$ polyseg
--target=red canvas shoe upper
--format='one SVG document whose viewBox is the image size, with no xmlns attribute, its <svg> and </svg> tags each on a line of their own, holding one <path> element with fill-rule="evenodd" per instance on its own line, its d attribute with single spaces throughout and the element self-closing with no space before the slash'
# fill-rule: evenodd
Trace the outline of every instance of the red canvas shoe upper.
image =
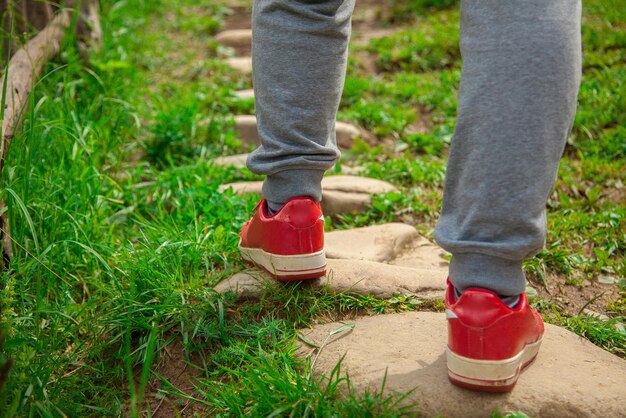
<svg viewBox="0 0 626 418">
<path fill-rule="evenodd" d="M 514 309 L 504 304 L 494 292 L 479 288 L 469 288 L 455 301 L 454 289 L 449 280 L 446 295 L 446 314 L 448 321 L 448 345 L 451 351 L 458 355 L 479 360 L 500 360 L 509 359 L 520 353 L 526 345 L 537 342 L 542 338 L 544 331 L 544 325 L 541 317 L 529 304 L 525 294 L 521 295 L 519 303 Z"/>
<path fill-rule="evenodd" d="M 253 248 L 259 248 L 269 253 L 281 255 L 293 255 L 314 253 L 322 250 L 324 246 L 324 220 L 320 205 L 309 198 L 303 197 L 297 197 L 290 200 L 276 213 L 272 216 L 268 216 L 265 198 L 256 206 L 254 215 L 242 228 L 240 235 L 242 247 Z"/>
</svg>

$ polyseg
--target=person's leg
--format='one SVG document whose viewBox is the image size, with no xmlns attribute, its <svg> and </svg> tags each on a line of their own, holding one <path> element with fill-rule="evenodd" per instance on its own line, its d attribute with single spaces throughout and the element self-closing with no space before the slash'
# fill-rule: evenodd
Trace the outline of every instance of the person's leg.
<svg viewBox="0 0 626 418">
<path fill-rule="evenodd" d="M 435 232 L 436 241 L 453 255 L 450 267 L 450 280 L 459 292 L 474 287 L 489 289 L 502 296 L 520 295 L 526 287 L 521 261 L 537 252 L 544 244 L 546 232 L 545 205 L 555 181 L 560 158 L 574 117 L 581 72 L 580 0 L 463 0 L 461 7 L 461 48 L 463 63 L 457 120 L 446 175 L 442 211 Z"/>
<path fill-rule="evenodd" d="M 262 268 L 279 280 L 302 280 L 323 276 L 327 270 L 324 246 L 324 219 L 321 209 L 321 181 L 325 171 L 333 165 L 339 156 L 335 135 L 335 121 L 345 77 L 351 16 L 355 0 L 256 0 L 253 9 L 253 76 L 257 122 L 261 146 L 248 158 L 248 166 L 254 173 L 267 175 L 262 190 L 264 197 L 250 220 L 241 229 L 239 247 L 243 259 Z"/>
<path fill-rule="evenodd" d="M 554 183 L 560 158 L 573 121 L 581 69 L 580 0 L 463 0 L 461 7 L 461 48 L 463 63 L 457 121 L 446 175 L 442 212 L 436 228 L 436 240 L 452 254 L 446 303 L 446 315 L 448 326 L 447 368 L 450 381 L 459 386 L 485 391 L 508 391 L 513 389 L 523 368 L 530 364 L 537 354 L 544 334 L 543 320 L 530 305 L 524 293 L 525 285 L 522 261 L 542 248 L 545 238 L 545 205 Z"/>
<path fill-rule="evenodd" d="M 248 166 L 254 173 L 267 175 L 263 187 L 263 194 L 272 210 L 276 211 L 290 199 L 297 196 L 308 196 L 317 202 L 321 201 L 321 180 L 325 170 L 330 169 L 339 157 L 335 139 L 335 121 L 345 77 L 351 16 L 355 0 L 255 0 L 253 10 L 253 77 L 257 123 L 261 146 L 248 158 Z"/>
</svg>

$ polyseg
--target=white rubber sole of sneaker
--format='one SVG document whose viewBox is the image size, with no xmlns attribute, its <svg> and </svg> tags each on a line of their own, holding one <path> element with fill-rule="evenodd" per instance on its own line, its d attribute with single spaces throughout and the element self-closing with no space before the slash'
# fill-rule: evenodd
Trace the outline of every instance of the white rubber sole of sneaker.
<svg viewBox="0 0 626 418">
<path fill-rule="evenodd" d="M 478 360 L 465 357 L 455 354 L 448 347 L 446 351 L 448 372 L 450 379 L 463 386 L 473 386 L 487 390 L 498 390 L 498 388 L 511 388 L 516 382 L 522 370 L 531 363 L 538 353 L 542 340 L 533 343 L 528 345 L 516 356 L 505 360 Z"/>
<path fill-rule="evenodd" d="M 326 258 L 324 249 L 314 253 L 302 255 L 280 255 L 269 253 L 257 248 L 249 248 L 238 246 L 243 259 L 266 270 L 277 279 L 296 280 L 301 277 L 308 278 L 323 276 L 326 270 Z"/>
</svg>

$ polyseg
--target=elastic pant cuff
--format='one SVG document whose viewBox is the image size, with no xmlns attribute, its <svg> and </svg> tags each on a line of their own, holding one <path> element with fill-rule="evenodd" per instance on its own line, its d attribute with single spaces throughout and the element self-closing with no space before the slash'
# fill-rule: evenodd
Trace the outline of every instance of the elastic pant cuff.
<svg viewBox="0 0 626 418">
<path fill-rule="evenodd" d="M 501 296 L 511 296 L 518 295 L 524 292 L 526 282 L 521 260 L 510 260 L 492 256 L 475 253 L 460 253 L 458 254 L 453 254 L 449 269 L 449 273 L 450 279 L 455 288 L 462 292 L 468 288 L 476 287 L 490 290 Z"/>
<path fill-rule="evenodd" d="M 324 175 L 324 170 L 306 169 L 289 169 L 267 176 L 263 184 L 262 193 L 266 200 L 275 204 L 283 205 L 292 198 L 302 196 L 307 196 L 320 203 L 322 197 L 322 191 L 321 182 Z"/>
</svg>

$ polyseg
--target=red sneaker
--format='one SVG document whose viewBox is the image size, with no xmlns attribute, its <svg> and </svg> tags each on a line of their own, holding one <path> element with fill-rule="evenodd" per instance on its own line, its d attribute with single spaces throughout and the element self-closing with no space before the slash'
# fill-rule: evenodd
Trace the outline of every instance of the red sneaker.
<svg viewBox="0 0 626 418">
<path fill-rule="evenodd" d="M 256 207 L 255 213 L 251 219 L 245 223 L 241 230 L 239 247 L 243 260 L 262 268 L 275 278 L 282 281 L 311 279 L 326 275 L 326 261 L 324 247 L 324 219 L 320 205 L 309 198 L 303 197 L 297 197 L 290 200 L 276 213 L 272 216 L 267 215 L 267 206 L 264 198 Z"/>
<path fill-rule="evenodd" d="M 503 392 L 513 390 L 521 371 L 531 363 L 537 355 L 544 333 L 544 325 L 541 317 L 529 304 L 525 294 L 521 295 L 518 305 L 514 308 L 507 307 L 494 292 L 479 288 L 467 289 L 456 301 L 453 287 L 448 279 L 448 286 L 446 296 L 446 316 L 448 324 L 447 366 L 449 379 L 455 385 L 480 391 Z"/>
</svg>

